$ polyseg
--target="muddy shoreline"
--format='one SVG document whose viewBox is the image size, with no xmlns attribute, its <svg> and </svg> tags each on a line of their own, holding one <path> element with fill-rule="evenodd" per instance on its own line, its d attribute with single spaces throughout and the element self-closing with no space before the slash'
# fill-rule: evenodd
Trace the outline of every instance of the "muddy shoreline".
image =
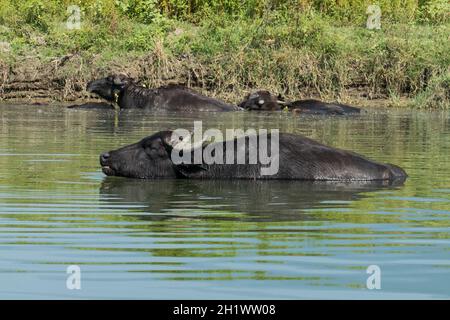
<svg viewBox="0 0 450 320">
<path fill-rule="evenodd" d="M 95 58 L 87 59 L 78 54 L 70 54 L 43 62 L 38 56 L 20 57 L 20 60 L 8 65 L 0 60 L 0 102 L 6 102 L 35 105 L 58 103 L 64 105 L 81 104 L 91 102 L 106 102 L 85 90 L 87 83 L 91 80 L 112 73 L 125 73 L 133 78 L 141 80 L 146 86 L 155 88 L 166 84 L 180 84 L 191 88 L 203 94 L 223 100 L 231 104 L 238 104 L 249 92 L 259 89 L 267 89 L 275 93 L 274 88 L 251 88 L 242 86 L 246 89 L 238 88 L 223 88 L 209 80 L 207 69 L 200 73 L 198 63 L 184 59 L 179 59 L 175 61 L 166 61 L 164 65 L 157 68 L 151 56 L 144 57 L 128 63 L 114 63 L 107 67 L 98 67 Z M 328 93 L 319 94 L 311 88 L 302 88 L 296 93 L 284 93 L 285 98 L 292 100 L 296 99 L 315 98 L 326 101 L 337 101 L 357 106 L 405 107 L 409 105 L 410 98 L 404 97 L 399 98 L 394 101 L 385 94 L 371 94 L 370 88 L 362 83 L 346 86 L 339 95 Z"/>
<path fill-rule="evenodd" d="M 66 107 L 91 103 L 102 103 L 107 104 L 110 103 L 86 92 L 81 92 L 76 95 L 72 95 L 63 99 L 61 98 L 62 94 L 61 90 L 49 90 L 27 91 L 22 90 L 20 91 L 11 91 L 0 99 L 0 104 L 15 104 L 35 106 L 46 105 L 58 105 L 62 107 Z M 394 104 L 389 98 L 366 99 L 356 96 L 346 96 L 345 103 L 363 108 L 366 107 L 378 107 L 382 108 L 395 107 L 400 107 L 404 108 L 408 107 L 410 103 L 410 99 L 404 98 Z M 226 101 L 230 103 L 237 104 L 239 102 L 230 101 Z M 316 96 L 315 98 L 320 98 Z"/>
</svg>

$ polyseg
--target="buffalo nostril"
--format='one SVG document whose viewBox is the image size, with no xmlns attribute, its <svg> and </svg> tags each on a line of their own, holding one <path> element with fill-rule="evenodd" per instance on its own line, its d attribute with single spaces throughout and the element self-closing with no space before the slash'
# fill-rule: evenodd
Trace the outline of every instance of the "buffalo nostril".
<svg viewBox="0 0 450 320">
<path fill-rule="evenodd" d="M 111 155 L 107 152 L 103 153 L 101 155 L 101 161 L 103 161 L 103 162 L 108 160 L 110 156 Z"/>
</svg>

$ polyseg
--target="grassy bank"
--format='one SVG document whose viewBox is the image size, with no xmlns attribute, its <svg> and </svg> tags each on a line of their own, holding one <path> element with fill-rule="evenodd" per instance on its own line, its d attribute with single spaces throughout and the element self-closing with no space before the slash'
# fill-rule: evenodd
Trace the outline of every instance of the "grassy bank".
<svg viewBox="0 0 450 320">
<path fill-rule="evenodd" d="M 382 30 L 367 30 L 365 26 L 367 5 L 371 2 L 362 0 L 342 1 L 258 1 L 106 0 L 101 1 L 61 0 L 57 1 L 27 0 L 17 3 L 11 0 L 3 0 L 0 10 L 0 94 L 3 99 L 17 98 L 71 100 L 88 96 L 84 89 L 87 80 L 113 72 L 125 72 L 152 87 L 172 82 L 182 83 L 231 102 L 237 102 L 248 92 L 259 87 L 281 93 L 290 98 L 312 96 L 349 102 L 360 99 L 388 99 L 392 105 L 402 104 L 406 97 L 407 104 L 422 107 L 450 108 L 450 6 L 447 0 L 419 1 L 378 1 L 382 11 Z M 67 29 L 66 21 L 71 18 L 66 9 L 71 3 L 81 7 L 81 29 Z"/>
</svg>

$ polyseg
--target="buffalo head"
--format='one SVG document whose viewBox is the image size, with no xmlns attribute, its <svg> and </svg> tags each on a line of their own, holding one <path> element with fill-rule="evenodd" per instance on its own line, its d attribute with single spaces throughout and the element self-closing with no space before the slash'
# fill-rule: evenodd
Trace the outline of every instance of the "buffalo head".
<svg viewBox="0 0 450 320">
<path fill-rule="evenodd" d="M 88 83 L 86 90 L 89 92 L 95 93 L 105 99 L 109 101 L 116 101 L 116 94 L 120 92 L 124 87 L 133 82 L 133 80 L 125 75 L 121 74 L 117 75 L 109 75 L 108 77 L 95 80 Z"/>
<path fill-rule="evenodd" d="M 118 149 L 100 154 L 100 162 L 103 173 L 109 176 L 120 176 L 134 178 L 150 179 L 157 178 L 173 178 L 184 175 L 183 171 L 187 168 L 182 164 L 175 164 L 172 160 L 171 155 L 172 151 L 180 153 L 203 145 L 204 141 L 197 143 L 191 143 L 191 135 L 184 136 L 174 135 L 172 131 L 161 131 L 143 139 L 136 143 Z M 190 165 L 190 170 L 197 170 L 197 165 Z M 187 143 L 190 148 L 185 148 Z"/>
<path fill-rule="evenodd" d="M 239 106 L 244 109 L 250 110 L 265 111 L 270 111 L 281 110 L 286 103 L 282 99 L 281 95 L 277 96 L 272 95 L 269 91 L 261 90 L 250 94 L 246 97 L 244 101 L 241 102 Z"/>
</svg>

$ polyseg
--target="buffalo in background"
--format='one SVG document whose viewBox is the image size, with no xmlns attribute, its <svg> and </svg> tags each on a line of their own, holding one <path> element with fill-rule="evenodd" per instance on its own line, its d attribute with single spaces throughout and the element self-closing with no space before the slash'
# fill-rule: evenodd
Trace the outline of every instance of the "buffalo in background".
<svg viewBox="0 0 450 320">
<path fill-rule="evenodd" d="M 300 100 L 286 103 L 280 95 L 276 96 L 272 95 L 269 91 L 261 90 L 262 91 L 257 91 L 248 95 L 245 100 L 240 103 L 240 107 L 247 110 L 260 111 L 278 111 L 286 108 L 295 112 L 308 114 L 331 115 L 339 115 L 356 114 L 360 113 L 360 109 L 346 105 L 337 103 L 328 103 L 312 99 Z"/>
<path fill-rule="evenodd" d="M 328 103 L 313 99 L 309 99 L 285 102 L 280 95 L 276 96 L 265 90 L 261 90 L 250 94 L 237 106 L 226 103 L 217 99 L 205 96 L 189 88 L 179 85 L 168 85 L 153 89 L 146 88 L 125 75 L 119 74 L 106 77 L 89 82 L 87 86 L 87 91 L 94 93 L 105 99 L 108 103 L 88 103 L 81 105 L 68 107 L 74 109 L 136 109 L 158 111 L 188 112 L 205 111 L 219 112 L 244 110 L 259 111 L 278 111 L 286 109 L 298 113 L 322 115 L 344 115 L 361 113 L 359 108 L 337 103 Z"/>
<path fill-rule="evenodd" d="M 134 82 L 134 80 L 124 75 L 110 75 L 110 76 L 89 82 L 87 86 L 87 91 L 94 93 L 106 100 L 116 104 L 121 109 L 137 109 L 186 112 L 203 111 L 215 111 L 219 112 L 240 110 L 238 106 L 231 105 L 219 100 L 205 96 L 188 88 L 178 85 L 168 85 L 153 89 L 147 88 Z"/>
</svg>

